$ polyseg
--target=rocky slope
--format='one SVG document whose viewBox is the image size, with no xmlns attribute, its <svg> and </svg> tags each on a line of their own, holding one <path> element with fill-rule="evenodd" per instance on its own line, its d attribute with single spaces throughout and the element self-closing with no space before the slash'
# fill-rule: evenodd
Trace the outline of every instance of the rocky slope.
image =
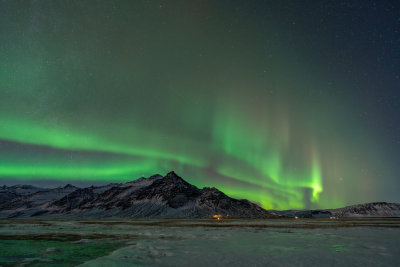
<svg viewBox="0 0 400 267">
<path fill-rule="evenodd" d="M 48 218 L 209 218 L 217 214 L 234 218 L 267 218 L 284 217 L 317 218 L 372 217 L 400 217 L 400 204 L 381 202 L 356 205 L 338 209 L 318 210 L 303 210 L 269 211 L 263 209 L 259 206 L 246 200 L 240 200 L 232 198 L 215 188 L 206 188 L 200 189 L 188 183 L 172 171 L 165 176 L 156 175 L 121 184 L 117 183 L 94 187 L 80 188 L 71 185 L 50 189 L 39 188 L 27 185 L 7 186 L 0 187 L 0 218 L 15 218 L 19 217 Z"/>
<path fill-rule="evenodd" d="M 73 192 L 79 188 L 71 185 L 65 185 L 67 186 L 50 189 L 36 188 L 30 194 L 25 191 L 22 195 L 21 193 L 10 199 L 6 201 L 0 202 L 0 218 L 6 217 L 11 218 L 11 217 L 30 216 L 35 213 L 44 209 L 53 201 L 63 197 Z M 30 187 L 25 185 L 22 187 Z"/>
<path fill-rule="evenodd" d="M 4 203 L 10 200 L 20 197 L 35 193 L 36 192 L 41 191 L 46 189 L 42 188 L 41 188 L 29 185 L 23 185 L 5 186 L 5 185 L 0 187 L 0 203 Z"/>
<path fill-rule="evenodd" d="M 370 203 L 354 205 L 336 209 L 318 210 L 297 210 L 275 211 L 280 215 L 288 217 L 309 218 L 339 218 L 372 217 L 400 217 L 400 204 L 396 203 L 378 202 L 373 202 L 375 203 Z"/>
<path fill-rule="evenodd" d="M 400 204 L 396 203 L 377 202 L 373 203 L 369 203 L 350 206 L 338 209 L 334 209 L 329 211 L 336 217 L 400 217 Z"/>
<path fill-rule="evenodd" d="M 99 187 L 77 188 L 69 185 L 65 187 L 36 192 L 30 195 L 15 198 L 7 201 L 0 205 L 0 217 L 45 217 L 68 218 L 209 218 L 215 214 L 237 218 L 264 218 L 279 217 L 275 213 L 263 209 L 257 205 L 246 200 L 239 200 L 231 198 L 215 188 L 206 188 L 200 189 L 188 183 L 172 171 L 165 176 L 157 175 L 122 184 L 111 184 Z"/>
</svg>

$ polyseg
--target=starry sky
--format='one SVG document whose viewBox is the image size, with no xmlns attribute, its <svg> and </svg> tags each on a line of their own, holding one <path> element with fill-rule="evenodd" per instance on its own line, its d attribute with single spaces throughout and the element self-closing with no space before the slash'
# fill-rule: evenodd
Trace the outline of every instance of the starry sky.
<svg viewBox="0 0 400 267">
<path fill-rule="evenodd" d="M 213 186 L 236 198 L 246 198 L 270 209 L 328 208 L 373 201 L 400 202 L 400 101 L 400 5 L 398 1 L 248 1 L 242 0 L 194 1 L 0 1 L 0 184 L 31 184 L 54 186 L 69 182 L 78 185 L 86 185 L 128 181 L 172 170 L 197 187 Z"/>
</svg>

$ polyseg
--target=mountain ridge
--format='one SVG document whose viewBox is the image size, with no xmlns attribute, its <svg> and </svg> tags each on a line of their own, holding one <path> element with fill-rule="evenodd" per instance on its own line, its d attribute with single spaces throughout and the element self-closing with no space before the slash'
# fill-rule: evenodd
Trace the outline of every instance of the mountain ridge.
<svg viewBox="0 0 400 267">
<path fill-rule="evenodd" d="M 400 203 L 378 202 L 371 202 L 369 203 L 365 203 L 346 206 L 341 208 L 331 209 L 325 209 L 303 210 L 273 210 L 279 215 L 292 218 L 296 217 L 299 218 L 356 218 L 385 217 L 400 217 Z"/>
<path fill-rule="evenodd" d="M 185 181 L 173 171 L 164 176 L 154 175 L 148 178 L 143 177 L 133 181 L 122 184 L 111 184 L 95 187 L 77 188 L 71 185 L 37 192 L 31 195 L 17 197 L 0 205 L 0 218 L 31 217 L 40 218 L 44 217 L 65 218 L 210 218 L 216 214 L 237 218 L 275 218 L 280 216 L 270 211 L 265 210 L 259 206 L 246 200 L 239 200 L 232 198 L 215 188 L 204 188 L 200 189 Z M 47 201 L 34 202 L 31 198 L 36 194 L 48 197 Z"/>
<path fill-rule="evenodd" d="M 335 218 L 358 217 L 400 217 L 400 204 L 396 203 L 376 202 L 354 205 L 336 209 L 298 210 L 266 210 L 256 204 L 244 199 L 239 200 L 228 196 L 214 187 L 205 187 L 200 189 L 181 178 L 172 171 L 164 176 L 158 174 L 124 183 L 111 183 L 106 185 L 81 188 L 68 184 L 64 186 L 51 189 L 47 188 L 41 188 L 28 185 L 6 186 L 0 186 L 0 218 L 112 218 L 210 218 L 217 214 L 225 217 L 238 218 Z"/>
</svg>

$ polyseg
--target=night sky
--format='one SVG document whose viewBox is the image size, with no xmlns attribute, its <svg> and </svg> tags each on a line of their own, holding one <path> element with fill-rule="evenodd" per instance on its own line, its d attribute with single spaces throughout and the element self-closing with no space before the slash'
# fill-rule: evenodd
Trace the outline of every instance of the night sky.
<svg viewBox="0 0 400 267">
<path fill-rule="evenodd" d="M 172 170 L 197 187 L 214 186 L 231 196 L 260 203 L 264 208 L 333 208 L 351 204 L 376 201 L 400 202 L 400 6 L 399 1 L 225 1 L 0 1 L 0 184 L 38 184 L 52 186 L 69 182 L 78 185 L 128 181 Z"/>
</svg>

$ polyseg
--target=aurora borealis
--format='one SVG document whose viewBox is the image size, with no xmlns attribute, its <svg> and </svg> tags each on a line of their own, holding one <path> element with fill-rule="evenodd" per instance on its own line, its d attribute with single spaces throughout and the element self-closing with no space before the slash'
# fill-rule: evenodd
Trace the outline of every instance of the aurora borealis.
<svg viewBox="0 0 400 267">
<path fill-rule="evenodd" d="M 0 184 L 63 182 L 98 183 L 123 182 L 173 170 L 189 182 L 199 187 L 214 186 L 233 197 L 244 198 L 260 203 L 264 208 L 284 209 L 295 208 L 333 208 L 351 204 L 375 201 L 400 202 L 399 188 L 400 128 L 398 121 L 399 113 L 400 66 L 399 5 L 369 1 L 216 1 L 0 1 Z"/>
</svg>

